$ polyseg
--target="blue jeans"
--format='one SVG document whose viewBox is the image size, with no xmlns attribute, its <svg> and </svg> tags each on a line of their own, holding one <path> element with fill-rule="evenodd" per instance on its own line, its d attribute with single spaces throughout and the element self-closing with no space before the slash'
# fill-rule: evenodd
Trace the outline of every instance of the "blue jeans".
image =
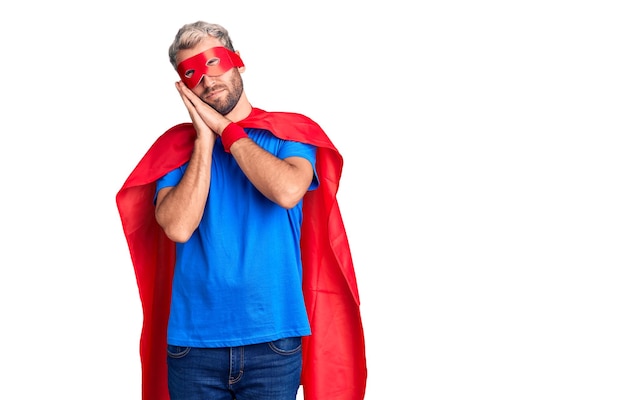
<svg viewBox="0 0 626 400">
<path fill-rule="evenodd" d="M 228 348 L 199 348 L 167 345 L 168 383 L 170 400 L 295 400 L 299 386 L 302 367 L 302 342 L 300 337 L 295 337 L 276 340 L 272 342 Z"/>
</svg>

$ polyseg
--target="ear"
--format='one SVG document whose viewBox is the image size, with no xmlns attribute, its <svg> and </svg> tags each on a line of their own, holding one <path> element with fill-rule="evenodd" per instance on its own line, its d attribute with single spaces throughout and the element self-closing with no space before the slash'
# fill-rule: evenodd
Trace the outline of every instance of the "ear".
<svg viewBox="0 0 626 400">
<path fill-rule="evenodd" d="M 244 73 L 246 68 L 245 65 L 242 67 L 238 67 L 238 70 L 240 73 Z M 235 53 L 241 58 L 239 50 L 235 50 Z M 243 62 L 243 59 L 242 60 Z"/>
</svg>

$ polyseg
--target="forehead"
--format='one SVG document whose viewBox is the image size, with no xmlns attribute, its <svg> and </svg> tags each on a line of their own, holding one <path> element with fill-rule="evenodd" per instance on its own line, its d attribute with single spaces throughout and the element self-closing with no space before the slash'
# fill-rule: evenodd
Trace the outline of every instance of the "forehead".
<svg viewBox="0 0 626 400">
<path fill-rule="evenodd" d="M 182 61 L 195 55 L 203 52 L 211 48 L 216 47 L 223 46 L 219 39 L 212 37 L 206 37 L 197 44 L 191 48 L 187 49 L 180 50 L 177 54 L 176 59 L 178 65 Z"/>
</svg>

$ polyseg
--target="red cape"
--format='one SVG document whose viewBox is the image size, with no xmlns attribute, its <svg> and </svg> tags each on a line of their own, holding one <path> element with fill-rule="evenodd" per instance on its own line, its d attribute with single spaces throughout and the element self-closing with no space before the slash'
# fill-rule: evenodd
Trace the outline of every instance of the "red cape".
<svg viewBox="0 0 626 400">
<path fill-rule="evenodd" d="M 252 113 L 238 124 L 243 127 L 267 129 L 280 138 L 308 143 L 318 147 L 316 166 L 320 184 L 316 190 L 308 192 L 304 197 L 301 245 L 303 262 L 303 292 L 313 335 L 303 338 L 303 368 L 301 381 L 306 400 L 363 400 L 367 376 L 364 337 L 360 312 L 360 302 L 350 249 L 336 197 L 343 166 L 342 157 L 324 132 L 315 122 L 301 114 L 264 111 L 254 107 Z M 140 354 L 142 369 L 142 400 L 168 400 L 166 353 L 166 334 L 175 257 L 175 245 L 166 236 L 155 220 L 153 199 L 156 180 L 166 173 L 188 161 L 192 151 L 196 133 L 191 123 L 184 123 L 172 127 L 157 139 L 131 173 L 116 196 L 116 202 L 135 271 L 144 318 L 140 342 Z"/>
</svg>

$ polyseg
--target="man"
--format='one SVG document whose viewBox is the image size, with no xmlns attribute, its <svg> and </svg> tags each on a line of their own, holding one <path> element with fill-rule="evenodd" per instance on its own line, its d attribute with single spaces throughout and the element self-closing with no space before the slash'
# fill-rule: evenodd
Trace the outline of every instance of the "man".
<svg viewBox="0 0 626 400">
<path fill-rule="evenodd" d="M 363 332 L 360 318 L 358 292 L 347 239 L 335 197 L 342 169 L 342 158 L 318 124 L 301 114 L 266 112 L 252 106 L 246 97 L 241 76 L 246 68 L 224 27 L 200 21 L 182 26 L 169 49 L 170 60 L 182 80 L 175 85 L 193 122 L 175 126 L 163 134 L 147 152 L 118 193 L 116 200 L 135 269 L 144 313 L 141 347 L 144 399 L 183 399 L 294 400 L 301 383 L 307 400 L 362 400 L 365 392 L 366 371 Z"/>
</svg>

